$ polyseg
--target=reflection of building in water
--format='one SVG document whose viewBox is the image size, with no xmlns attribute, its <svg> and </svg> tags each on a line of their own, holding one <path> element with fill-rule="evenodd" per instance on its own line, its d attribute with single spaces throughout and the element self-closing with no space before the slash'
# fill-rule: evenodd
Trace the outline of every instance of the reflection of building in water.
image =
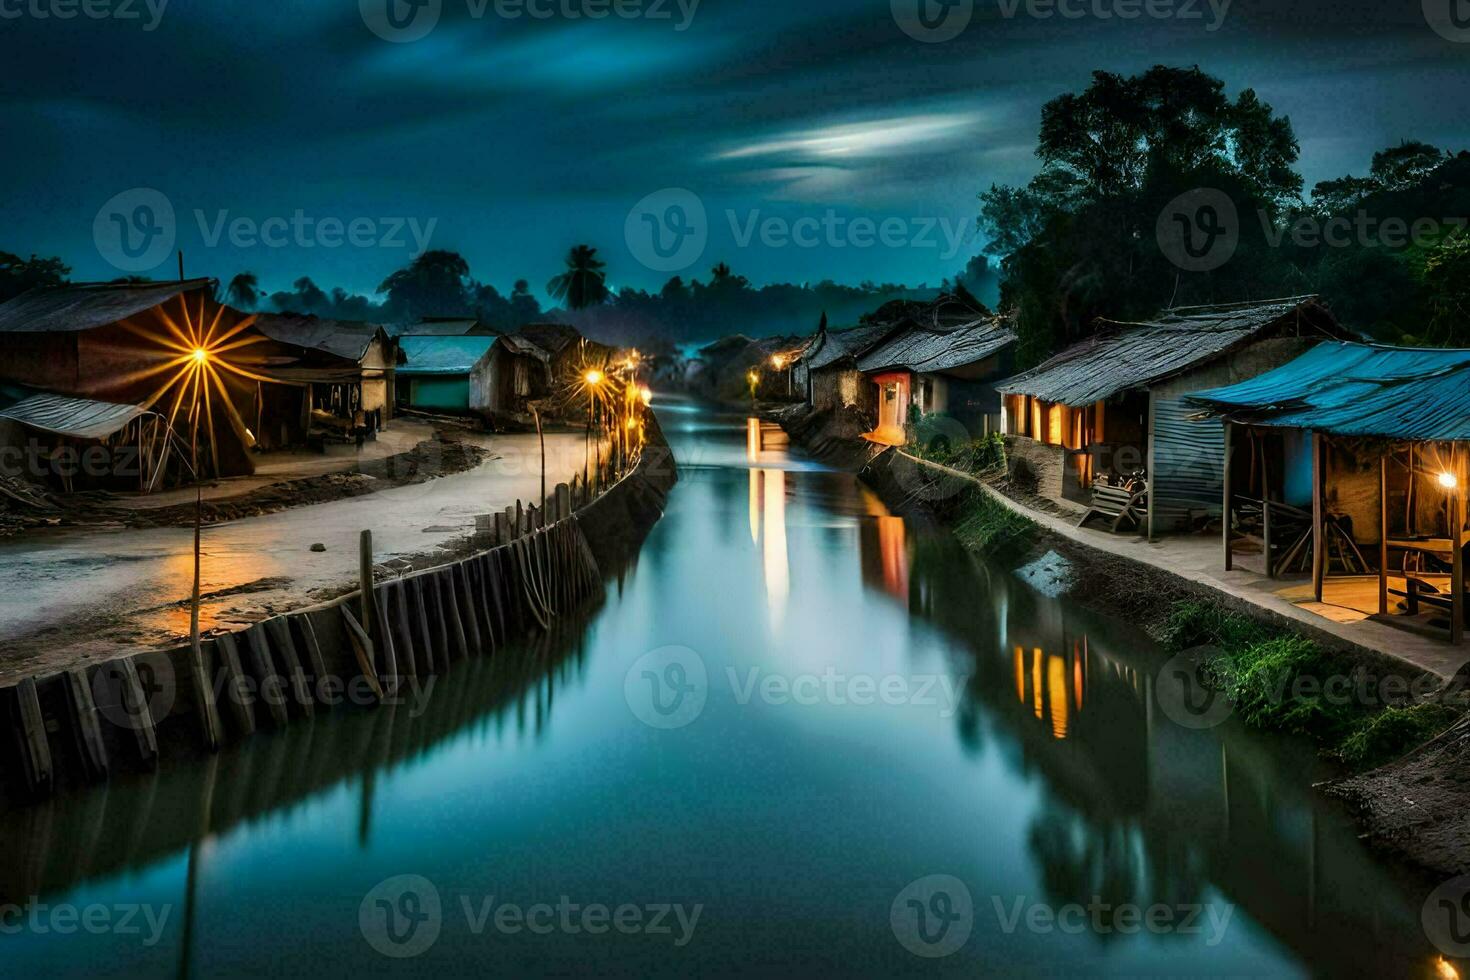
<svg viewBox="0 0 1470 980">
<path fill-rule="evenodd" d="M 906 524 L 902 518 L 881 514 L 859 519 L 859 545 L 863 582 L 869 587 L 883 592 L 907 605 L 909 598 L 909 570 L 910 562 Z"/>
</svg>

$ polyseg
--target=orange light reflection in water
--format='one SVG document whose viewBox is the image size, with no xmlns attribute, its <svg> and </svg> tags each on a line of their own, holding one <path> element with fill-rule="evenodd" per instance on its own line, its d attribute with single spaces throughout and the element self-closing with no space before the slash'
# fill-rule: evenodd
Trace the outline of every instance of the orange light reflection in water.
<svg viewBox="0 0 1470 980">
<path fill-rule="evenodd" d="M 909 596 L 909 571 L 906 544 L 906 526 L 902 518 L 889 516 L 876 518 L 881 563 L 885 590 L 891 595 L 906 602 Z"/>
<path fill-rule="evenodd" d="M 783 622 L 790 589 L 786 526 L 785 472 L 780 470 L 764 470 L 763 474 L 764 484 L 763 560 L 772 628 L 779 628 Z"/>
</svg>

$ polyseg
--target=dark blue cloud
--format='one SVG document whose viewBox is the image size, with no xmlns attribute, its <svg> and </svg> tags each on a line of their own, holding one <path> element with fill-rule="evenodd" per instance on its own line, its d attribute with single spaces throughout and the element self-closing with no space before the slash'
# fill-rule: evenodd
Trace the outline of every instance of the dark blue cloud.
<svg viewBox="0 0 1470 980">
<path fill-rule="evenodd" d="M 947 245 L 776 247 L 741 232 L 762 221 L 919 219 L 969 229 L 978 192 L 994 182 L 1023 182 L 1035 171 L 1034 137 L 1041 104 L 1059 93 L 1084 87 L 1093 68 L 1134 72 L 1154 63 L 1199 64 L 1235 89 L 1252 86 L 1297 126 L 1307 182 L 1364 169 L 1373 150 L 1407 137 L 1460 148 L 1470 130 L 1470 46 L 1443 39 L 1426 25 L 1420 3 L 1234 0 L 1218 24 L 1208 0 L 1184 0 L 1202 19 L 1033 18 L 1010 0 L 979 0 L 966 30 L 945 43 L 923 44 L 898 29 L 887 0 L 701 0 L 687 24 L 674 0 L 667 20 L 531 18 L 476 17 L 470 0 L 446 0 L 434 29 L 414 43 L 390 44 L 367 28 L 356 0 L 234 3 L 170 0 L 155 31 L 125 20 L 0 19 L 0 104 L 6 138 L 0 248 L 62 254 L 86 277 L 115 276 L 92 242 L 93 220 L 104 201 L 131 187 L 156 187 L 173 202 L 191 273 L 225 276 L 250 268 L 274 288 L 299 275 L 367 291 L 411 255 L 411 247 L 268 247 L 209 240 L 220 217 L 258 225 L 273 217 L 435 221 L 432 245 L 462 250 L 479 277 L 503 286 L 523 276 L 540 288 L 573 241 L 601 246 L 616 282 L 655 288 L 666 276 L 639 265 L 623 239 L 628 208 L 661 187 L 686 187 L 701 196 L 709 216 L 709 243 L 692 275 L 723 259 L 753 280 L 936 281 L 960 268 L 979 242 Z"/>
</svg>

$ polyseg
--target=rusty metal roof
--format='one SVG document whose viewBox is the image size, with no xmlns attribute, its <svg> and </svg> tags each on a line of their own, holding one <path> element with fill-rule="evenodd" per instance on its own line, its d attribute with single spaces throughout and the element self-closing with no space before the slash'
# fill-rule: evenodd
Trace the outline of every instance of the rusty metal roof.
<svg viewBox="0 0 1470 980">
<path fill-rule="evenodd" d="M 73 284 L 33 289 L 0 305 L 0 333 L 48 333 L 85 331 L 121 321 L 157 306 L 184 293 L 215 288 L 214 279 L 200 279 L 166 282 Z"/>
<path fill-rule="evenodd" d="M 922 373 L 940 373 L 954 370 L 986 360 L 1015 343 L 1018 337 L 1012 328 L 1013 322 L 1009 317 L 991 317 L 956 326 L 913 325 L 882 342 L 859 358 L 858 368 L 865 373 L 899 369 Z"/>
<path fill-rule="evenodd" d="M 1368 436 L 1423 441 L 1470 441 L 1470 350 L 1403 348 L 1347 343 L 1324 343 L 1276 370 L 1232 386 L 1199 392 L 1189 397 L 1228 419 L 1255 425 L 1297 428 L 1349 436 Z"/>
<path fill-rule="evenodd" d="M 1299 297 L 1252 305 L 1183 308 L 1167 312 L 1156 322 L 1136 324 L 1097 320 L 1098 333 L 1065 350 L 1043 364 L 997 385 L 1002 394 L 1028 395 L 1045 401 L 1079 408 L 1130 389 L 1146 387 L 1227 354 L 1269 331 L 1338 338 L 1345 334 L 1315 297 Z"/>
</svg>

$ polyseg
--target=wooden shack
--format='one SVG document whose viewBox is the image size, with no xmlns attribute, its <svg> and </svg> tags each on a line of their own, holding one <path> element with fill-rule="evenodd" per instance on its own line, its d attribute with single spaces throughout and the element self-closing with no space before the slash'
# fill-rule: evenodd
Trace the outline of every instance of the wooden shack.
<svg viewBox="0 0 1470 980">
<path fill-rule="evenodd" d="M 1226 421 L 1225 438 L 1230 451 L 1222 490 L 1224 563 L 1227 569 L 1256 557 L 1264 574 L 1274 578 L 1311 573 L 1313 600 L 1340 615 L 1374 615 L 1401 624 L 1447 627 L 1453 643 L 1463 642 L 1466 620 L 1465 570 L 1467 541 L 1466 491 L 1470 486 L 1470 351 L 1387 347 L 1354 343 L 1327 343 L 1277 369 L 1246 382 L 1196 393 L 1192 400 Z"/>
<path fill-rule="evenodd" d="M 1146 324 L 1097 320 L 1094 335 L 997 387 L 1004 397 L 1004 426 L 1013 473 L 1024 467 L 1035 480 L 1038 493 L 1059 502 L 1073 502 L 1084 515 L 1099 495 L 1126 489 L 1136 501 L 1132 524 L 1152 538 L 1164 530 L 1189 530 L 1219 516 L 1225 449 L 1223 426 L 1194 420 L 1200 410 L 1186 398 L 1193 392 L 1254 377 L 1293 359 L 1318 342 L 1345 336 L 1329 311 L 1313 297 L 1298 297 L 1262 303 L 1173 309 Z"/>
</svg>

